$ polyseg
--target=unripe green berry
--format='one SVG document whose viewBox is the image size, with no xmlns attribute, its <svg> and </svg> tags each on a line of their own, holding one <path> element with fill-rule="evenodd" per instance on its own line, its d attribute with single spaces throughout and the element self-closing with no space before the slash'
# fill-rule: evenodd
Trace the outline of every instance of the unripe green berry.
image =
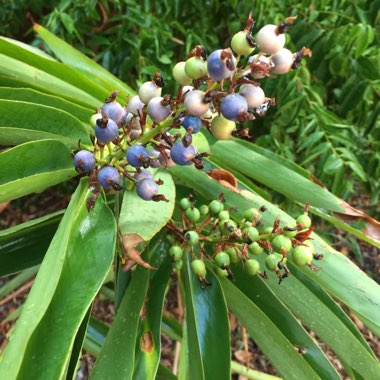
<svg viewBox="0 0 380 380">
<path fill-rule="evenodd" d="M 200 277 L 205 277 L 206 273 L 206 267 L 203 261 L 199 259 L 196 259 L 191 262 L 191 268 L 194 273 Z"/>
<path fill-rule="evenodd" d="M 245 210 L 244 214 L 244 218 L 251 222 L 252 220 L 256 219 L 256 220 L 260 219 L 261 215 L 259 211 L 255 208 L 252 208 Z"/>
<path fill-rule="evenodd" d="M 260 271 L 260 265 L 258 261 L 254 259 L 248 259 L 250 260 L 246 260 L 244 264 L 244 270 L 250 275 L 257 275 Z"/>
<path fill-rule="evenodd" d="M 198 221 L 199 220 L 201 216 L 200 211 L 196 208 L 188 208 L 185 213 L 187 219 L 192 222 L 194 223 Z"/>
<path fill-rule="evenodd" d="M 231 41 L 231 47 L 234 52 L 239 55 L 248 55 L 252 53 L 254 49 L 248 42 L 247 39 L 247 31 L 240 31 L 234 35 Z"/>
<path fill-rule="evenodd" d="M 185 67 L 185 71 L 186 75 L 192 79 L 198 79 L 207 75 L 207 62 L 200 58 L 194 56 L 194 57 L 189 58 L 186 62 Z"/>
<path fill-rule="evenodd" d="M 254 255 L 258 255 L 262 253 L 263 252 L 263 248 L 256 242 L 252 242 L 248 247 L 249 253 L 250 253 Z"/>
<path fill-rule="evenodd" d="M 185 240 L 189 245 L 194 246 L 199 243 L 199 236 L 197 232 L 195 231 L 188 231 L 184 236 Z"/>
<path fill-rule="evenodd" d="M 312 262 L 313 256 L 313 252 L 310 248 L 310 247 L 300 245 L 300 246 L 295 247 L 292 253 L 292 259 L 296 265 L 301 266 L 303 266 Z"/>
<path fill-rule="evenodd" d="M 292 246 L 292 244 L 290 238 L 287 237 L 282 235 L 278 235 L 276 236 L 275 236 L 271 243 L 274 250 L 278 252 L 281 252 L 281 248 L 283 248 L 288 252 L 291 250 Z"/>
<path fill-rule="evenodd" d="M 212 214 L 217 214 L 224 209 L 224 206 L 222 202 L 218 200 L 214 200 L 209 203 L 209 209 Z"/>
<path fill-rule="evenodd" d="M 226 119 L 221 115 L 214 117 L 211 123 L 211 131 L 213 136 L 219 140 L 227 140 L 231 139 L 232 135 L 231 134 L 236 128 L 236 124 L 234 121 Z"/>
<path fill-rule="evenodd" d="M 186 62 L 178 62 L 174 67 L 172 73 L 175 80 L 182 85 L 187 85 L 191 83 L 192 81 L 192 79 L 186 75 L 185 68 Z"/>
<path fill-rule="evenodd" d="M 244 232 L 249 239 L 253 242 L 258 240 L 259 238 L 259 231 L 254 227 L 249 227 L 245 229 Z"/>
<path fill-rule="evenodd" d="M 229 235 L 233 233 L 237 229 L 237 225 L 233 220 L 229 219 L 227 220 L 222 220 L 219 225 L 219 230 L 222 235 Z"/>
<path fill-rule="evenodd" d="M 221 221 L 229 219 L 230 216 L 228 211 L 226 210 L 222 211 L 218 214 L 218 217 Z"/>
<path fill-rule="evenodd" d="M 272 234 L 273 229 L 274 228 L 270 226 L 265 228 L 264 228 L 263 232 L 266 234 Z"/>
<path fill-rule="evenodd" d="M 173 270 L 177 271 L 181 270 L 181 269 L 183 265 L 183 261 L 181 260 L 176 260 L 178 261 L 173 261 L 171 264 L 171 265 L 173 269 Z"/>
<path fill-rule="evenodd" d="M 186 210 L 191 207 L 192 203 L 191 202 L 188 198 L 182 198 L 179 203 L 181 208 L 184 210 Z"/>
<path fill-rule="evenodd" d="M 237 250 L 235 248 L 231 247 L 226 249 L 226 253 L 229 255 L 231 263 L 237 263 L 239 260 L 239 258 Z"/>
<path fill-rule="evenodd" d="M 311 219 L 308 215 L 304 214 L 298 216 L 296 220 L 297 224 L 301 224 L 306 228 L 310 228 L 310 227 L 312 223 Z"/>
<path fill-rule="evenodd" d="M 279 254 L 275 253 L 268 255 L 265 260 L 265 264 L 268 270 L 273 271 L 275 271 L 277 268 L 278 270 L 278 264 L 283 258 L 283 256 Z"/>
<path fill-rule="evenodd" d="M 206 205 L 201 205 L 199 208 L 199 210 L 202 216 L 205 216 L 209 214 L 209 207 Z"/>
<path fill-rule="evenodd" d="M 218 267 L 217 266 L 215 273 L 216 271 L 216 274 L 220 277 L 227 277 L 228 275 L 228 271 L 224 269 L 222 269 Z"/>
<path fill-rule="evenodd" d="M 226 252 L 222 251 L 215 256 L 214 260 L 217 266 L 218 265 L 220 267 L 224 267 L 225 265 L 229 265 L 230 263 L 230 258 L 228 254 Z"/>
<path fill-rule="evenodd" d="M 290 238 L 292 238 L 296 236 L 298 232 L 297 230 L 287 230 L 290 229 L 295 229 L 295 225 L 287 225 L 289 226 L 285 226 L 283 230 L 284 230 L 284 235 Z"/>
<path fill-rule="evenodd" d="M 183 249 L 181 247 L 177 246 L 173 246 L 169 249 L 169 253 L 173 260 L 176 261 L 180 260 L 182 258 L 183 254 Z"/>
</svg>

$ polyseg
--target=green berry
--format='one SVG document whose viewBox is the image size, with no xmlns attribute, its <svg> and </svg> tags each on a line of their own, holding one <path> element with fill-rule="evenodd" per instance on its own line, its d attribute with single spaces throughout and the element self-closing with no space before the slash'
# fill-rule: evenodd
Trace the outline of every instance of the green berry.
<svg viewBox="0 0 380 380">
<path fill-rule="evenodd" d="M 185 67 L 185 71 L 186 75 L 192 79 L 198 79 L 207 75 L 207 62 L 200 58 L 194 56 L 194 57 L 189 58 L 186 62 Z"/>
<path fill-rule="evenodd" d="M 186 75 L 185 68 L 186 62 L 178 62 L 174 67 L 172 73 L 175 80 L 182 85 L 188 85 L 192 82 L 191 78 Z"/>
<path fill-rule="evenodd" d="M 283 248 L 288 252 L 291 250 L 292 246 L 292 244 L 290 238 L 282 235 L 279 235 L 275 236 L 271 243 L 274 250 L 278 252 L 281 252 L 281 248 Z"/>
<path fill-rule="evenodd" d="M 262 253 L 263 252 L 263 248 L 256 242 L 252 242 L 248 247 L 249 252 L 254 255 L 258 255 Z"/>
<path fill-rule="evenodd" d="M 181 260 L 183 253 L 183 249 L 181 247 L 177 246 L 173 246 L 169 249 L 169 253 L 173 260 L 176 261 Z"/>
<path fill-rule="evenodd" d="M 225 118 L 221 115 L 214 117 L 211 123 L 211 131 L 213 136 L 219 140 L 228 140 L 232 137 L 231 133 L 236 129 L 236 125 L 235 121 L 229 120 Z"/>
<path fill-rule="evenodd" d="M 177 271 L 181 270 L 181 269 L 183 265 L 183 261 L 181 260 L 177 260 L 179 261 L 173 261 L 171 264 L 171 265 L 173 269 L 173 270 Z"/>
<path fill-rule="evenodd" d="M 240 31 L 234 35 L 231 41 L 231 47 L 234 52 L 239 55 L 249 55 L 253 52 L 254 48 L 248 43 L 247 38 L 247 31 Z"/>
<path fill-rule="evenodd" d="M 228 219 L 226 220 L 222 220 L 219 225 L 219 230 L 222 235 L 229 235 L 236 231 L 237 227 L 237 224 L 232 220 Z"/>
<path fill-rule="evenodd" d="M 308 215 L 304 214 L 298 216 L 296 220 L 297 224 L 301 224 L 306 228 L 310 228 L 310 227 L 312 223 L 311 219 Z"/>
<path fill-rule="evenodd" d="M 297 235 L 298 231 L 292 229 L 295 229 L 295 225 L 287 225 L 289 226 L 285 226 L 283 230 L 284 230 L 284 235 L 290 238 L 294 238 Z"/>
<path fill-rule="evenodd" d="M 260 269 L 260 265 L 258 261 L 254 259 L 248 259 L 250 260 L 246 260 L 244 264 L 244 270 L 250 275 L 255 275 L 259 273 Z"/>
<path fill-rule="evenodd" d="M 264 228 L 263 232 L 266 234 L 272 234 L 273 229 L 274 228 L 270 226 L 265 228 Z"/>
<path fill-rule="evenodd" d="M 244 232 L 249 239 L 253 242 L 258 240 L 259 238 L 259 231 L 254 227 L 247 227 Z"/>
<path fill-rule="evenodd" d="M 231 263 L 236 263 L 240 260 L 239 259 L 238 253 L 236 249 L 231 247 L 226 249 L 226 253 L 229 255 Z"/>
<path fill-rule="evenodd" d="M 257 220 L 260 219 L 261 215 L 259 211 L 255 208 L 251 208 L 246 210 L 245 210 L 244 214 L 244 218 L 248 220 L 249 221 L 251 221 L 255 219 Z"/>
<path fill-rule="evenodd" d="M 188 220 L 194 223 L 198 221 L 199 220 L 201 216 L 200 211 L 196 208 L 188 208 L 185 213 L 186 216 Z"/>
<path fill-rule="evenodd" d="M 225 265 L 229 265 L 230 263 L 230 256 L 225 252 L 221 251 L 215 256 L 214 260 L 217 266 L 218 265 L 220 267 L 224 267 Z"/>
<path fill-rule="evenodd" d="M 202 216 L 205 216 L 209 214 L 209 207 L 206 205 L 201 205 L 199 208 L 199 210 Z"/>
<path fill-rule="evenodd" d="M 279 254 L 275 253 L 268 255 L 265 260 L 265 264 L 268 270 L 273 271 L 275 271 L 277 268 L 278 270 L 278 264 L 283 258 L 283 256 Z"/>
<path fill-rule="evenodd" d="M 222 202 L 218 200 L 214 200 L 209 203 L 209 209 L 212 214 L 217 214 L 224 209 L 224 206 Z"/>
<path fill-rule="evenodd" d="M 228 220 L 230 217 L 229 212 L 225 210 L 220 212 L 219 211 L 218 217 L 221 221 L 226 220 Z"/>
<path fill-rule="evenodd" d="M 228 275 L 228 271 L 224 269 L 222 269 L 218 267 L 216 269 L 216 274 L 220 277 L 227 277 Z"/>
<path fill-rule="evenodd" d="M 184 236 L 185 240 L 189 245 L 194 246 L 199 243 L 199 236 L 197 232 L 195 231 L 188 231 Z"/>
<path fill-rule="evenodd" d="M 313 252 L 310 248 L 310 247 L 305 246 L 302 245 L 295 247 L 292 253 L 292 259 L 296 265 L 301 266 L 303 266 L 312 262 L 313 256 Z"/>
<path fill-rule="evenodd" d="M 191 202 L 188 198 L 182 198 L 179 203 L 181 208 L 181 209 L 186 210 L 191 207 L 192 203 Z"/>
<path fill-rule="evenodd" d="M 199 259 L 196 259 L 191 262 L 191 268 L 194 273 L 200 277 L 205 277 L 206 273 L 206 267 L 203 261 Z"/>
</svg>

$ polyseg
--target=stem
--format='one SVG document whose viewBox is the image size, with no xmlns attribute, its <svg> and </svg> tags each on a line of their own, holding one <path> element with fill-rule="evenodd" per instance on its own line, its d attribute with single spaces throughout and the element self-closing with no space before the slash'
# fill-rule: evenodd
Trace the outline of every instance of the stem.
<svg viewBox="0 0 380 380">
<path fill-rule="evenodd" d="M 261 372 L 248 368 L 241 364 L 235 361 L 231 361 L 231 372 L 234 373 L 244 376 L 249 379 L 254 380 L 281 380 L 281 378 L 276 376 L 271 375 Z"/>
</svg>

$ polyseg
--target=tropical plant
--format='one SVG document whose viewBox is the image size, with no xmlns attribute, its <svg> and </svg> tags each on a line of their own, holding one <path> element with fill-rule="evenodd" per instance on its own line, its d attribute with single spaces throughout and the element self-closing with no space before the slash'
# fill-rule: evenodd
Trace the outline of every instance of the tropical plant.
<svg viewBox="0 0 380 380">
<path fill-rule="evenodd" d="M 312 331 L 336 353 L 351 378 L 379 379 L 379 363 L 368 344 L 340 305 L 348 306 L 378 337 L 380 333 L 379 307 L 380 294 L 378 285 L 343 255 L 333 249 L 308 228 L 309 221 L 304 216 L 296 221 L 270 201 L 270 195 L 253 182 L 260 183 L 302 206 L 310 205 L 310 211 L 379 248 L 379 223 L 330 193 L 309 171 L 255 144 L 240 139 L 218 140 L 204 131 L 192 136 L 194 144 L 202 152 L 210 152 L 210 156 L 202 159 L 206 170 L 198 170 L 192 165 L 174 166 L 157 174 L 163 182 L 159 189 L 167 201 L 154 202 L 143 200 L 127 180 L 122 191 L 104 195 L 92 176 L 81 179 L 67 209 L 8 229 L 0 233 L 0 275 L 21 272 L 13 283 L 18 283 L 39 271 L 0 360 L 0 374 L 7 379 L 39 378 L 44 379 L 74 378 L 83 345 L 98 358 L 90 378 L 152 379 L 157 377 L 178 378 L 159 364 L 161 330 L 165 331 L 182 344 L 178 379 L 228 379 L 231 371 L 243 372 L 231 359 L 228 308 L 233 312 L 268 358 L 285 378 L 336 379 L 338 374 L 308 330 Z M 28 45 L 6 38 L 0 38 L 0 104 L 2 119 L 0 126 L 0 144 L 11 147 L 0 153 L 0 202 L 17 198 L 76 177 L 71 153 L 80 141 L 81 148 L 92 149 L 90 118 L 113 90 L 120 90 L 105 103 L 113 102 L 115 97 L 124 104 L 124 95 L 134 96 L 133 90 L 93 61 L 37 24 L 34 28 L 56 58 Z M 246 266 L 229 264 L 226 255 L 213 258 L 216 244 L 203 244 L 206 268 L 195 264 L 191 252 L 195 229 L 207 243 L 211 243 L 194 213 L 194 200 L 201 204 L 217 201 L 230 211 L 229 223 L 218 214 L 221 235 L 216 243 L 235 242 L 232 233 L 246 225 L 254 235 L 258 221 L 269 230 L 261 234 L 262 240 L 289 232 L 305 248 L 304 242 L 310 243 L 318 254 L 320 271 L 313 271 L 301 264 L 294 252 L 287 258 L 290 274 L 279 286 L 276 276 L 282 278 L 287 250 L 280 244 L 281 257 L 275 263 L 268 279 L 257 275 L 257 265 L 264 269 L 265 255 L 257 256 L 258 264 L 247 265 L 249 253 L 240 251 Z M 113 323 L 109 327 L 91 318 L 91 305 L 100 288 L 113 296 L 117 310 Z M 170 273 L 174 274 L 185 306 L 185 319 L 176 322 L 162 314 L 165 295 L 171 283 Z M 118 166 L 117 145 L 106 144 L 98 152 L 97 161 Z M 153 128 L 149 125 L 136 142 L 157 144 L 151 140 L 160 132 L 165 131 L 171 124 L 164 120 Z M 184 245 L 183 268 L 172 259 L 177 253 L 169 250 L 175 239 Z M 102 183 L 105 188 L 111 185 L 119 190 L 117 179 Z M 76 168 L 81 172 L 88 171 L 83 159 Z M 246 211 L 253 209 L 261 215 L 253 217 Z M 181 229 L 181 207 L 186 210 Z M 123 271 L 138 263 L 134 270 Z M 262 244 L 271 252 L 271 245 Z"/>
</svg>

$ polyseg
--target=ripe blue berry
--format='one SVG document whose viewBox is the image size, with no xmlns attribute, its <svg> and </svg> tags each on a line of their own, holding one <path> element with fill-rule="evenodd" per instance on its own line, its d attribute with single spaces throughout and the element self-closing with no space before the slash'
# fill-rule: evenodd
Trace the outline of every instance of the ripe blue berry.
<svg viewBox="0 0 380 380">
<path fill-rule="evenodd" d="M 184 101 L 184 105 L 189 114 L 195 116 L 201 116 L 206 113 L 209 109 L 209 103 L 205 101 L 205 94 L 203 91 L 199 90 L 191 90 L 185 97 Z"/>
<path fill-rule="evenodd" d="M 176 142 L 171 149 L 170 152 L 171 159 L 177 164 L 180 165 L 191 165 L 192 163 L 192 159 L 193 159 L 197 156 L 197 152 L 195 146 L 191 145 L 186 148 L 183 144 L 182 142 Z"/>
<path fill-rule="evenodd" d="M 186 116 L 185 116 L 182 122 L 183 127 L 187 130 L 189 129 L 187 128 L 192 128 L 192 133 L 198 133 L 200 130 L 202 126 L 202 121 L 199 117 L 188 115 Z"/>
<path fill-rule="evenodd" d="M 235 70 L 230 70 L 227 66 L 231 68 L 235 68 L 236 58 L 232 54 L 231 49 L 219 49 L 210 54 L 207 60 L 207 65 L 209 76 L 215 81 L 221 81 L 229 77 L 233 76 Z"/>
<path fill-rule="evenodd" d="M 153 175 L 152 174 L 149 170 L 145 169 L 141 169 L 140 171 L 135 173 L 134 175 L 134 179 L 138 182 L 139 182 L 144 179 L 148 178 L 149 179 L 153 179 Z"/>
<path fill-rule="evenodd" d="M 126 157 L 126 158 L 129 164 L 134 167 L 138 168 L 143 166 L 149 163 L 149 158 L 148 153 L 144 146 L 140 145 L 133 145 L 127 150 Z"/>
<path fill-rule="evenodd" d="M 224 117 L 229 120 L 236 120 L 240 114 L 245 114 L 248 110 L 248 105 L 246 99 L 242 96 L 238 94 L 229 94 L 222 100 L 221 105 L 221 112 Z"/>
<path fill-rule="evenodd" d="M 137 195 L 141 198 L 148 201 L 153 199 L 153 198 L 158 192 L 158 186 L 154 180 L 149 178 L 145 178 L 138 182 L 136 189 Z"/>
<path fill-rule="evenodd" d="M 86 150 L 82 150 L 78 152 L 77 152 L 74 157 L 74 163 L 76 170 L 80 173 L 87 173 L 94 168 L 96 161 L 95 157 L 94 157 L 93 153 L 90 152 Z"/>
<path fill-rule="evenodd" d="M 112 141 L 116 139 L 119 135 L 119 130 L 117 125 L 115 121 L 110 118 L 108 120 L 103 118 L 104 119 L 99 119 L 97 120 L 97 124 L 95 128 L 95 133 L 96 137 L 99 141 L 100 142 L 104 144 Z"/>
<path fill-rule="evenodd" d="M 156 123 L 158 123 L 164 120 L 169 116 L 171 112 L 170 105 L 163 105 L 163 98 L 161 97 L 155 97 L 150 100 L 147 108 L 147 112 L 150 118 Z"/>
<path fill-rule="evenodd" d="M 113 167 L 108 166 L 101 169 L 98 174 L 98 181 L 103 188 L 105 189 L 109 189 L 114 186 L 113 185 L 113 184 L 117 184 L 118 186 L 120 179 L 120 175 L 118 171 L 118 170 Z"/>
<path fill-rule="evenodd" d="M 132 97 L 128 103 L 126 107 L 126 111 L 127 113 L 131 113 L 136 116 L 139 115 L 139 111 L 140 113 L 144 106 L 144 104 L 141 100 L 137 94 L 136 96 Z"/>
<path fill-rule="evenodd" d="M 121 120 L 125 112 L 124 108 L 115 100 L 112 101 L 107 103 L 104 103 L 101 109 L 102 116 L 106 116 L 113 121 L 118 124 Z"/>
</svg>

